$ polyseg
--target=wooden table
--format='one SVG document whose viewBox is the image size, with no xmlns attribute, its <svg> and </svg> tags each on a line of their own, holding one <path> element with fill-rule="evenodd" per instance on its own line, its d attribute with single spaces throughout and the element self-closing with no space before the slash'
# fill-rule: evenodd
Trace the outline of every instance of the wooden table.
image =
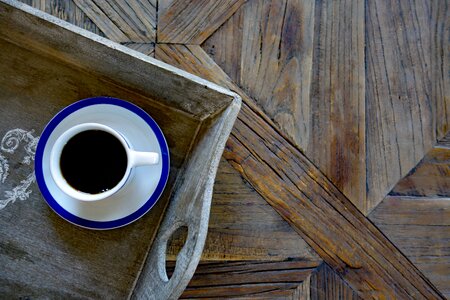
<svg viewBox="0 0 450 300">
<path fill-rule="evenodd" d="M 226 147 L 216 181 L 208 236 L 202 259 L 194 277 L 182 297 L 189 298 L 221 298 L 225 297 L 314 299 L 389 298 L 421 298 L 432 299 L 450 297 L 450 137 L 449 2 L 445 0 L 417 1 L 245 0 L 133 0 L 129 1 L 71 0 L 25 0 L 29 4 L 81 27 L 227 87 L 241 94 L 245 102 Z M 168 247 L 169 270 L 184 241 L 181 231 Z M 18 250 L 1 244 L 0 256 Z M 130 285 L 120 284 L 120 292 L 110 294 L 125 295 Z M 77 295 L 76 289 L 66 288 L 64 296 Z M 97 298 L 94 293 L 85 297 Z"/>
</svg>

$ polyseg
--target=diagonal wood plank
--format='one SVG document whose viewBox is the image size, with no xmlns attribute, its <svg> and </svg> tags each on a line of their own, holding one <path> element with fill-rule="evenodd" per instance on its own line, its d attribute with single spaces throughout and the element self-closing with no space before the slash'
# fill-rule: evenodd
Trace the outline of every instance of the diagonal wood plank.
<svg viewBox="0 0 450 300">
<path fill-rule="evenodd" d="M 74 0 L 77 5 L 101 29 L 108 38 L 114 41 L 123 43 L 128 42 L 148 43 L 155 42 L 156 32 L 156 0 L 145 1 L 135 0 L 124 1 L 116 0 L 112 1 L 98 0 Z"/>
<path fill-rule="evenodd" d="M 429 3 L 425 1 L 411 1 L 407 0 L 393 1 L 376 0 L 366 2 L 366 19 L 367 71 L 366 78 L 367 104 L 366 108 L 367 170 L 367 197 L 369 210 L 377 205 L 401 178 L 405 176 L 432 147 L 436 139 L 436 133 L 433 118 L 433 99 L 431 99 L 430 64 L 430 49 L 433 48 L 430 32 Z"/>
<path fill-rule="evenodd" d="M 254 109 L 247 104 L 248 98 L 244 96 L 244 103 L 226 147 L 224 156 L 282 217 L 291 224 L 323 259 L 363 297 L 405 298 L 418 297 L 430 299 L 443 299 L 442 295 L 404 255 L 369 221 L 361 213 L 303 154 L 279 134 L 275 128 L 265 121 L 262 112 Z M 234 90 L 240 91 L 199 46 L 157 45 L 155 56 L 210 80 L 223 84 Z"/>
<path fill-rule="evenodd" d="M 162 0 L 160 5 L 161 9 L 158 14 L 158 43 L 198 44 L 200 44 L 206 39 L 235 12 L 246 0 L 192 0 L 188 1 L 182 0 L 171 0 L 169 4 Z"/>
<path fill-rule="evenodd" d="M 262 197 L 258 194 L 226 160 L 222 159 L 216 176 L 207 237 L 202 255 L 202 262 L 221 261 L 281 261 L 293 259 L 308 261 L 310 266 L 318 266 L 322 260 L 290 226 L 287 222 L 280 217 Z M 174 235 L 168 247 L 167 260 L 175 260 L 176 255 L 182 248 L 184 241 L 180 236 Z"/>
<path fill-rule="evenodd" d="M 242 87 L 241 82 L 241 68 L 246 62 L 242 60 L 242 54 L 243 48 L 242 46 L 244 37 L 243 32 L 244 17 L 249 5 L 259 2 L 252 1 L 248 1 L 239 9 L 204 42 L 201 46 L 209 55 L 235 83 Z M 258 55 L 258 51 L 257 53 L 254 55 Z"/>
<path fill-rule="evenodd" d="M 437 145 L 439 146 L 433 148 L 407 176 L 398 182 L 394 188 L 389 194 L 393 196 L 404 196 L 427 197 L 450 197 L 450 150 L 448 147 Z"/>
<path fill-rule="evenodd" d="M 328 265 L 324 263 L 311 274 L 309 280 L 306 280 L 304 284 L 308 284 L 309 288 L 310 298 L 308 298 L 312 300 L 323 299 L 337 299 L 354 300 L 361 299 L 355 291 L 331 269 Z"/>
<path fill-rule="evenodd" d="M 86 15 L 72 0 L 61 1 L 57 0 L 20 0 L 38 9 L 43 10 L 59 18 L 104 37 L 105 35 Z M 154 42 L 145 43 L 129 42 L 122 42 L 122 44 L 132 49 L 153 57 L 154 55 Z M 150 17 L 146 17 L 136 4 L 138 2 L 129 2 L 129 5 L 133 5 L 133 8 L 136 9 L 136 13 L 142 16 L 143 19 L 151 24 L 153 35 L 156 27 L 155 26 L 156 15 Z M 154 2 L 151 11 L 156 14 L 156 5 Z M 149 3 L 142 1 L 142 4 L 147 4 L 147 8 L 150 8 Z M 129 40 L 126 37 L 125 40 Z"/>
<path fill-rule="evenodd" d="M 401 255 L 392 243 L 387 239 L 368 221 L 350 203 L 313 165 L 294 148 L 289 146 L 266 126 L 256 126 L 257 115 L 247 107 L 244 107 L 233 135 L 229 141 L 226 156 L 243 174 L 274 208 L 296 228 L 327 263 L 331 265 L 356 289 L 360 292 L 362 297 L 411 297 L 419 294 L 427 298 L 439 298 L 437 291 L 409 261 Z M 349 253 L 347 249 L 352 249 Z"/>
<path fill-rule="evenodd" d="M 241 176 L 226 160 L 222 159 L 216 177 L 207 238 L 201 260 L 193 279 L 189 284 L 182 298 L 211 297 L 274 297 L 289 296 L 295 293 L 298 286 L 322 261 L 304 241 Z M 173 269 L 176 257 L 184 244 L 186 233 L 181 231 L 174 234 L 168 245 L 166 256 L 169 272 Z"/>
<path fill-rule="evenodd" d="M 364 3 L 360 1 L 332 1 L 267 0 L 247 2 L 201 46 L 243 90 L 261 106 L 263 110 L 305 153 L 363 212 L 367 211 L 365 199 L 365 144 L 364 43 Z"/>
<path fill-rule="evenodd" d="M 22 2 L 53 15 L 61 19 L 71 23 L 77 26 L 90 31 L 101 36 L 105 36 L 101 30 L 86 15 L 74 2 L 73 0 L 67 0 L 63 1 L 59 0 L 19 0 Z"/>
</svg>

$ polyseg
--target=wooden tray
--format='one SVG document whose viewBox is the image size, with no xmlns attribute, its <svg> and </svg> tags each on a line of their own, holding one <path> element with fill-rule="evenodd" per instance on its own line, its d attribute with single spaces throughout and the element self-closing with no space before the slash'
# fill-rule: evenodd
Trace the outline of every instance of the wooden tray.
<svg viewBox="0 0 450 300">
<path fill-rule="evenodd" d="M 5 297 L 120 298 L 126 297 L 164 299 L 178 297 L 188 283 L 199 261 L 206 236 L 214 178 L 224 146 L 240 107 L 240 98 L 235 94 L 209 82 L 93 34 L 16 1 L 0 0 L 0 140 L 0 221 L 0 294 Z M 157 205 L 142 219 L 124 228 L 103 232 L 87 230 L 74 226 L 61 219 L 47 207 L 34 182 L 33 165 L 35 147 L 40 133 L 54 114 L 64 107 L 80 99 L 101 95 L 120 98 L 134 103 L 146 110 L 162 128 L 170 147 L 171 167 L 168 185 Z M 181 225 L 188 228 L 187 241 L 177 258 L 175 271 L 169 280 L 165 270 L 165 253 L 168 239 Z"/>
</svg>

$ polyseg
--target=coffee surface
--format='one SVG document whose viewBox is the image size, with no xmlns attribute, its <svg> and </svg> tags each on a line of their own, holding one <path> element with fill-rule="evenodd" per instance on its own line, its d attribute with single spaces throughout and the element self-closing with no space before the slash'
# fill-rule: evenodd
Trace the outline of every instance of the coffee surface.
<svg viewBox="0 0 450 300">
<path fill-rule="evenodd" d="M 123 177 L 126 171 L 127 165 L 127 158 L 126 151 L 120 141 L 115 137 L 107 132 L 99 130 L 88 130 L 77 134 L 69 140 L 63 149 L 60 160 L 60 165 L 62 173 L 68 184 L 78 191 L 93 194 L 97 194 L 111 189 L 117 185 Z"/>
</svg>

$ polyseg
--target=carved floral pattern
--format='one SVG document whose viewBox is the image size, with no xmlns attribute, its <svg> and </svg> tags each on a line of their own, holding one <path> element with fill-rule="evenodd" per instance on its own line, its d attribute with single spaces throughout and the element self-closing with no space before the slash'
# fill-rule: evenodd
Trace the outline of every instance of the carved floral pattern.
<svg viewBox="0 0 450 300">
<path fill-rule="evenodd" d="M 5 155 L 6 154 L 13 154 L 21 144 L 24 144 L 23 148 L 26 153 L 22 160 L 22 164 L 30 165 L 34 161 L 36 149 L 39 138 L 33 136 L 34 130 L 28 131 L 21 129 L 12 129 L 5 134 L 0 144 L 0 184 L 4 184 L 9 175 L 9 162 Z M 35 176 L 33 171 L 23 180 L 21 180 L 19 185 L 10 190 L 5 191 L 3 195 L 0 195 L 0 210 L 4 208 L 8 203 L 12 203 L 18 200 L 24 200 L 28 199 L 32 191 L 30 188 L 31 184 L 35 182 Z"/>
</svg>

